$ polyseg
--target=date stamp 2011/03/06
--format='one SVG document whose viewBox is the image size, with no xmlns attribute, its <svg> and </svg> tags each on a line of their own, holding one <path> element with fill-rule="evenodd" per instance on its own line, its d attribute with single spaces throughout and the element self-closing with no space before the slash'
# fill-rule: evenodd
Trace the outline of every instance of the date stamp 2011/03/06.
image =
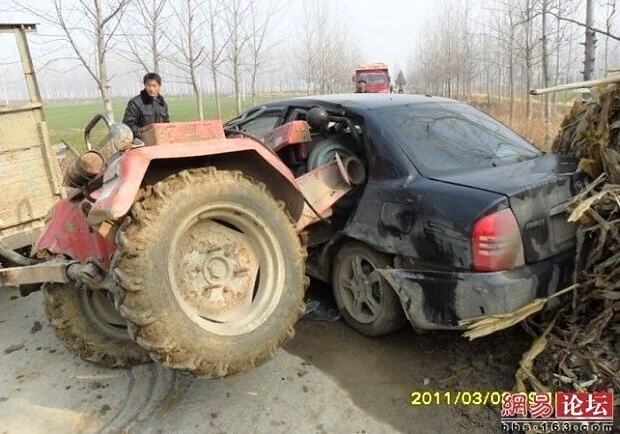
<svg viewBox="0 0 620 434">
<path fill-rule="evenodd" d="M 490 391 L 413 391 L 411 394 L 411 400 L 410 402 L 412 406 L 423 406 L 440 405 L 487 406 L 485 405 L 497 406 L 501 405 L 503 395 L 510 392 Z"/>
</svg>

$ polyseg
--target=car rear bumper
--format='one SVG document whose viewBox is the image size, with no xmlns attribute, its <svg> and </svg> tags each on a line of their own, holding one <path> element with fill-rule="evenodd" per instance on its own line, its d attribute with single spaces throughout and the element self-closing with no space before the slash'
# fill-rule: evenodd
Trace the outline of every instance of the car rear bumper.
<svg viewBox="0 0 620 434">
<path fill-rule="evenodd" d="M 480 316 L 510 312 L 520 308 L 538 297 L 545 297 L 568 285 L 573 268 L 574 252 L 571 251 L 535 264 L 531 264 L 511 270 L 485 273 L 469 272 L 450 272 L 403 269 L 383 269 L 379 271 L 399 295 L 403 307 L 407 316 L 413 325 L 420 329 L 460 329 L 457 321 Z"/>
</svg>

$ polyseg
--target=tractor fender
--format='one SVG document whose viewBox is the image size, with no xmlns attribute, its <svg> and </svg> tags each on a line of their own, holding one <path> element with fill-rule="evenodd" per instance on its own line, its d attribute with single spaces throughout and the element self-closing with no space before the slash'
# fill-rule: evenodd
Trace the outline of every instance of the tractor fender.
<svg viewBox="0 0 620 434">
<path fill-rule="evenodd" d="M 52 207 L 49 217 L 41 234 L 31 250 L 31 256 L 44 257 L 47 252 L 56 255 L 62 255 L 84 263 L 94 259 L 108 269 L 113 254 L 116 248 L 115 244 L 105 238 L 98 232 L 92 230 L 89 226 L 79 201 L 73 201 L 69 199 L 62 199 Z"/>
<path fill-rule="evenodd" d="M 266 184 L 276 199 L 284 201 L 292 218 L 297 221 L 301 215 L 304 205 L 304 199 L 294 175 L 278 156 L 256 141 L 246 138 L 234 138 L 139 147 L 129 150 L 116 159 L 109 161 L 105 173 L 102 187 L 91 195 L 95 201 L 88 215 L 88 224 L 97 225 L 106 220 L 117 220 L 125 215 L 133 204 L 151 166 L 164 167 L 169 174 L 190 167 L 210 165 L 227 170 L 241 170 L 246 175 Z M 174 160 L 183 160 L 183 164 L 179 161 L 179 169 L 175 170 Z M 202 157 L 206 159 L 195 160 Z"/>
</svg>

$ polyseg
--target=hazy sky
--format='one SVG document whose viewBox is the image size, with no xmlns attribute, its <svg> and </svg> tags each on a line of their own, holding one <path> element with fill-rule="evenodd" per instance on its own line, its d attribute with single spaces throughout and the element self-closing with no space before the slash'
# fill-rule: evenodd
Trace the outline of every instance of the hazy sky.
<svg viewBox="0 0 620 434">
<path fill-rule="evenodd" d="M 400 68 L 406 70 L 413 46 L 425 30 L 425 26 L 435 18 L 433 12 L 438 4 L 463 1 L 464 0 L 322 0 L 329 7 L 331 17 L 347 27 L 356 44 L 363 62 L 387 62 L 394 78 Z M 310 2 L 315 0 L 280 0 L 285 7 L 276 30 L 271 37 L 282 42 L 282 46 L 293 50 L 298 47 L 299 27 L 304 2 Z M 40 73 L 42 85 L 44 91 L 70 83 L 74 88 L 96 90 L 93 82 L 82 68 L 75 68 L 69 71 L 54 71 L 56 64 Z M 9 56 L 16 56 L 15 50 L 8 50 L 6 40 L 0 37 L 0 99 L 2 99 L 4 88 L 9 90 L 21 72 L 9 66 L 3 66 Z M 110 70 L 118 75 L 113 79 L 113 88 L 118 89 L 121 80 L 132 83 L 138 81 L 141 71 L 131 72 L 132 65 L 112 53 L 109 59 Z M 40 19 L 10 10 L 10 0 L 0 0 L 0 22 L 14 22 L 19 21 L 40 22 Z M 55 50 L 54 42 L 46 45 L 31 44 L 36 64 L 40 65 L 51 57 L 49 53 Z M 49 5 L 49 0 L 22 0 L 33 6 Z M 276 56 L 290 56 L 283 61 L 293 62 L 294 53 L 278 50 Z M 52 33 L 52 29 L 42 23 L 39 28 L 39 33 L 44 35 Z M 475 14 L 475 6 L 481 2 L 477 0 L 469 0 Z M 276 68 L 281 60 L 279 57 L 274 63 Z M 65 62 L 62 66 L 70 65 L 70 62 Z M 47 90 L 45 80 L 49 82 Z M 69 50 L 66 55 L 73 55 Z M 258 0 L 268 2 L 274 0 Z M 269 74 L 269 70 L 262 73 Z"/>
<path fill-rule="evenodd" d="M 339 9 L 343 11 L 340 18 L 347 24 L 351 33 L 357 41 L 362 55 L 367 62 L 378 61 L 384 61 L 394 68 L 400 67 L 405 68 L 413 42 L 415 38 L 432 9 L 433 1 L 413 0 L 332 0 L 328 3 L 337 3 Z M 293 5 L 287 13 L 291 18 L 298 14 L 302 0 L 292 0 Z"/>
<path fill-rule="evenodd" d="M 407 62 L 412 44 L 425 19 L 428 15 L 433 2 L 419 0 L 328 0 L 327 5 L 334 10 L 335 18 L 347 24 L 350 33 L 356 41 L 364 62 L 382 61 L 388 63 L 392 70 L 406 67 Z M 282 33 L 285 39 L 290 36 L 294 36 L 296 32 L 295 26 L 301 15 L 303 0 L 291 0 L 285 9 L 277 32 Z M 40 19 L 9 10 L 8 1 L 0 0 L 0 22 L 14 22 L 22 20 L 40 22 Z M 28 0 L 28 4 L 35 5 L 47 5 L 47 0 Z M 39 33 L 45 34 L 51 32 L 44 23 L 39 26 Z M 7 56 L 6 46 L 3 50 L 0 38 L 0 63 L 3 56 Z"/>
</svg>

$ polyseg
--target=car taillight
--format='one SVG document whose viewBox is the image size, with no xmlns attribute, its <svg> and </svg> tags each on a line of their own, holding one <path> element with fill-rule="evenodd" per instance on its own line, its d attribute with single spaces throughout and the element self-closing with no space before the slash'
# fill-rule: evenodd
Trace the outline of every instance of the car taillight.
<svg viewBox="0 0 620 434">
<path fill-rule="evenodd" d="M 507 208 L 480 218 L 474 225 L 472 233 L 472 244 L 473 266 L 476 271 L 500 271 L 524 265 L 523 245 L 518 224 L 511 210 Z"/>
</svg>

